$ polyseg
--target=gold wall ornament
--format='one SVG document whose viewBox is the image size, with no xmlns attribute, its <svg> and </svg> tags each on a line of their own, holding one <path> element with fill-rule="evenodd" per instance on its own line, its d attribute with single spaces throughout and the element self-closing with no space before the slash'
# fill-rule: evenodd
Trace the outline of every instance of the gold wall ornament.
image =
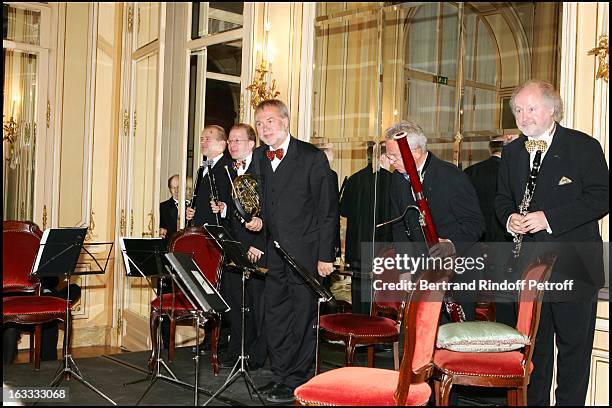
<svg viewBox="0 0 612 408">
<path fill-rule="evenodd" d="M 153 238 L 155 230 L 154 225 L 155 225 L 153 213 L 151 212 L 147 215 L 149 216 L 149 220 L 148 227 L 147 226 L 148 231 L 142 233 L 142 236 L 145 237 L 145 236 Z"/>
<path fill-rule="evenodd" d="M 260 64 L 255 71 L 256 73 L 253 81 L 246 89 L 251 92 L 250 104 L 254 110 L 260 102 L 270 99 L 274 99 L 280 96 L 280 92 L 276 90 L 276 80 L 272 79 L 270 88 L 265 79 L 266 74 L 271 71 L 266 70 L 266 63 L 262 60 Z"/>
<path fill-rule="evenodd" d="M 47 222 L 47 209 L 46 205 L 43 205 L 42 222 L 43 231 L 46 230 Z"/>
<path fill-rule="evenodd" d="M 130 236 L 133 232 L 134 228 L 134 215 L 133 208 L 130 213 Z"/>
<path fill-rule="evenodd" d="M 127 27 L 129 32 L 131 33 L 133 29 L 133 7 L 131 6 L 128 7 L 127 18 Z"/>
<path fill-rule="evenodd" d="M 608 81 L 608 35 L 601 35 L 599 38 L 598 47 L 591 49 L 588 53 L 588 55 L 593 55 L 597 56 L 598 61 L 599 65 L 596 74 L 595 79 L 603 78 L 607 83 Z"/>
<path fill-rule="evenodd" d="M 90 223 L 86 234 L 85 241 L 91 241 L 91 240 L 93 237 L 93 232 L 95 228 L 95 224 L 94 219 L 95 212 L 91 211 L 90 216 Z"/>
<path fill-rule="evenodd" d="M 123 115 L 123 133 L 126 138 L 129 134 L 129 114 L 127 110 L 128 109 L 125 109 Z"/>
<path fill-rule="evenodd" d="M 5 160 L 9 162 L 10 169 L 15 169 L 18 163 L 18 157 L 17 140 L 19 135 L 20 129 L 20 125 L 14 119 L 12 114 L 8 119 L 9 120 L 3 122 L 3 135 L 2 140 L 8 142 L 8 148 L 5 148 Z"/>
<path fill-rule="evenodd" d="M 126 223 L 125 210 L 123 209 L 121 210 L 120 219 L 120 232 L 121 236 L 125 236 L 126 232 Z"/>
<path fill-rule="evenodd" d="M 51 113 L 51 107 L 49 99 L 47 102 L 46 115 L 46 127 L 48 128 L 50 127 Z"/>
<path fill-rule="evenodd" d="M 133 134 L 134 138 L 136 136 L 137 120 L 137 115 L 135 110 L 133 113 Z"/>
</svg>

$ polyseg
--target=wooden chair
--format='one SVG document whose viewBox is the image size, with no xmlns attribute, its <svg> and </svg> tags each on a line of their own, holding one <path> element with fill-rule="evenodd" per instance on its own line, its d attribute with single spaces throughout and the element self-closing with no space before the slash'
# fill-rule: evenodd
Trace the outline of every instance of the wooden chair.
<svg viewBox="0 0 612 408">
<path fill-rule="evenodd" d="M 433 365 L 432 359 L 444 291 L 440 290 L 421 291 L 417 289 L 411 293 L 410 299 L 404 307 L 404 347 L 400 370 L 393 370 L 363 367 L 345 367 L 331 370 L 317 375 L 304 384 L 295 389 L 294 394 L 298 403 L 302 405 L 334 405 L 347 406 L 351 405 L 372 406 L 395 405 L 425 405 L 428 401 L 432 391 L 427 381 L 432 373 Z M 450 271 L 434 272 L 429 271 L 423 274 L 422 279 L 436 283 L 448 282 Z"/>
<path fill-rule="evenodd" d="M 508 388 L 507 399 L 508 405 L 527 405 L 527 388 L 533 367 L 532 358 L 539 322 L 543 291 L 536 288 L 529 290 L 527 286 L 520 294 L 519 301 L 518 319 L 516 329 L 521 333 L 529 337 L 531 345 L 527 345 L 523 349 L 505 352 L 456 352 L 444 349 L 436 350 L 434 357 L 436 405 L 448 406 L 450 393 L 452 385 L 460 385 L 486 387 L 501 387 Z M 527 267 L 523 275 L 525 281 L 545 282 L 549 277 L 554 261 L 554 256 L 532 264 Z"/>
<path fill-rule="evenodd" d="M 169 244 L 169 252 L 176 252 L 193 253 L 195 262 L 210 282 L 218 288 L 222 261 L 222 255 L 217 245 L 203 227 L 188 227 L 174 234 Z M 160 308 L 160 300 L 158 296 L 151 302 L 150 329 L 152 341 L 152 352 L 149 362 L 149 367 L 152 368 L 157 358 L 157 328 L 161 314 L 170 318 L 170 341 L 168 347 L 168 358 L 170 362 L 174 360 L 176 324 L 193 318 L 194 309 L 183 293 L 173 285 L 172 293 L 163 294 L 163 309 Z M 215 314 L 209 314 L 207 320 L 212 325 L 211 350 L 211 355 L 210 359 L 214 374 L 218 376 L 219 368 L 217 352 L 220 330 L 220 317 Z"/>
<path fill-rule="evenodd" d="M 394 353 L 394 369 L 399 370 L 399 332 L 405 304 L 405 298 L 396 301 L 399 292 L 380 291 L 374 291 L 370 315 L 366 315 L 354 313 L 337 313 L 320 316 L 320 337 L 324 339 L 343 342 L 345 346 L 345 365 L 350 367 L 353 363 L 356 345 L 368 345 L 368 356 L 367 363 L 368 367 L 374 367 L 374 344 L 392 344 Z M 385 270 L 379 275 L 375 278 L 385 282 L 398 282 L 398 272 L 394 270 Z M 320 373 L 320 353 L 316 355 L 317 373 Z M 391 251 L 381 256 L 392 257 Z"/>
<path fill-rule="evenodd" d="M 34 336 L 30 336 L 30 362 L 34 361 L 34 366 L 37 371 L 40 367 L 41 337 L 43 324 L 56 320 L 66 323 L 66 303 L 64 299 L 48 296 L 41 296 L 41 286 L 38 280 L 29 276 L 36 258 L 39 249 L 42 232 L 36 224 L 23 221 L 3 221 L 3 324 L 12 323 L 34 326 Z M 20 294 L 15 296 L 6 296 L 6 294 Z"/>
</svg>

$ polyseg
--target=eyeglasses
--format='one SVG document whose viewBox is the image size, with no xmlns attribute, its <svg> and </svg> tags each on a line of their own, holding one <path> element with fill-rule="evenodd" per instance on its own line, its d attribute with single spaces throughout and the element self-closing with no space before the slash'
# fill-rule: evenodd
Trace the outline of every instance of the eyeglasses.
<svg viewBox="0 0 612 408">
<path fill-rule="evenodd" d="M 228 140 L 228 144 L 242 144 L 247 142 L 250 140 L 239 140 L 235 139 L 237 140 Z"/>
</svg>

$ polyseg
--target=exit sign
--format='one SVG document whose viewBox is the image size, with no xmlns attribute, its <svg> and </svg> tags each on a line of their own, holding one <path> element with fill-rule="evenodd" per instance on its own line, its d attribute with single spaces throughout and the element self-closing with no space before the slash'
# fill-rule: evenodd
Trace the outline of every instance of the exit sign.
<svg viewBox="0 0 612 408">
<path fill-rule="evenodd" d="M 442 76 L 436 76 L 434 80 L 435 83 L 446 85 L 448 84 L 448 77 Z"/>
</svg>

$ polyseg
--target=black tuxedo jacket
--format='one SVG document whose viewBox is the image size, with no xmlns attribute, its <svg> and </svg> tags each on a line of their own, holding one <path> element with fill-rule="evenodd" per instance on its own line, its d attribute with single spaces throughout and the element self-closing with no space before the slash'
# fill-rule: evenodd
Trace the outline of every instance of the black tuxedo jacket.
<svg viewBox="0 0 612 408">
<path fill-rule="evenodd" d="M 196 191 L 194 224 L 196 226 L 203 226 L 205 223 L 217 225 L 217 219 L 210 207 L 210 195 L 211 189 L 208 175 L 203 174 L 204 168 L 200 168 L 198 172 L 198 176 L 202 177 L 197 191 Z M 224 167 L 226 164 L 230 169 L 232 161 L 228 155 L 224 154 L 212 168 L 212 175 L 218 191 L 218 200 L 228 204 L 231 199 L 231 185 L 226 171 Z M 229 223 L 228 218 L 222 219 L 219 213 L 219 224 L 229 229 Z"/>
<path fill-rule="evenodd" d="M 492 156 L 485 160 L 468 167 L 464 171 L 468 176 L 473 185 L 478 196 L 480 207 L 486 222 L 486 229 L 482 239 L 483 242 L 504 242 L 513 240 L 498 220 L 495 209 L 495 199 L 500 158 L 497 156 Z"/>
<path fill-rule="evenodd" d="M 314 146 L 290 136 L 291 140 L 286 154 L 274 173 L 269 159 L 263 154 L 260 160 L 262 186 L 263 218 L 267 241 L 276 240 L 299 262 L 309 270 L 315 272 L 318 261 L 333 262 L 335 258 L 333 252 L 334 237 L 338 214 L 337 194 L 333 193 L 329 179 L 330 170 L 328 161 L 324 153 Z"/>
<path fill-rule="evenodd" d="M 166 239 L 169 243 L 171 237 L 177 231 L 178 209 L 172 197 L 165 201 L 160 203 L 160 222 L 159 224 L 160 228 L 165 228 L 167 231 Z"/>
<path fill-rule="evenodd" d="M 262 239 L 263 233 L 261 232 L 253 232 L 245 228 L 236 214 L 236 208 L 233 200 L 230 200 L 228 210 L 228 216 L 230 220 L 232 231 L 234 238 L 242 243 L 245 253 L 252 246 L 264 252 L 265 252 L 265 244 Z M 260 159 L 263 153 L 262 145 L 254 150 L 250 164 L 245 173 L 254 177 L 258 182 L 258 193 L 261 193 Z M 233 178 L 237 177 L 237 172 L 232 168 L 231 174 Z M 260 204 L 261 202 L 261 194 L 260 195 Z"/>
<path fill-rule="evenodd" d="M 542 161 L 529 211 L 543 211 L 553 234 L 544 231 L 524 236 L 523 241 L 564 243 L 557 259 L 551 279 L 556 280 L 562 275 L 580 279 L 599 288 L 604 284 L 603 257 L 598 221 L 609 212 L 609 174 L 602 148 L 597 140 L 581 132 L 563 127 L 557 124 L 551 145 Z M 526 136 L 522 135 L 504 148 L 500 165 L 495 202 L 498 217 L 504 228 L 510 215 L 517 212 L 523 197 L 530 168 L 529 155 L 524 146 Z"/>
<path fill-rule="evenodd" d="M 478 203 L 478 199 L 474 188 L 466 175 L 457 167 L 452 164 L 441 160 L 430 152 L 424 169 L 423 191 L 429 205 L 433 222 L 439 238 L 450 239 L 455 246 L 458 255 L 465 256 L 467 252 L 480 237 L 485 229 L 485 222 Z M 392 174 L 391 197 L 391 207 L 395 217 L 400 216 L 408 205 L 415 203 L 409 181 L 400 173 L 396 171 Z M 403 220 L 394 224 L 393 235 L 395 242 L 410 242 L 425 241 L 419 224 L 417 211 L 409 210 Z"/>
</svg>

